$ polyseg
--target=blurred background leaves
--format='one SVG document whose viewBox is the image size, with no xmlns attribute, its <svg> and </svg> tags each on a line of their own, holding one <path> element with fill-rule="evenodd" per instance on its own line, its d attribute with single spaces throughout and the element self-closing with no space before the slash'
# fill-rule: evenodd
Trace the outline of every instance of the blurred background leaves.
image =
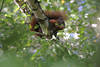
<svg viewBox="0 0 100 67">
<path fill-rule="evenodd" d="M 43 10 L 50 10 L 65 11 L 68 18 L 69 19 L 65 20 L 66 28 L 58 33 L 58 35 L 60 38 L 60 40 L 50 40 L 42 39 L 38 37 L 34 37 L 34 32 L 31 32 L 29 28 L 29 25 L 23 23 L 27 22 L 25 21 L 26 15 L 23 14 L 15 4 L 13 0 L 5 0 L 3 8 L 1 12 L 0 13 L 0 60 L 0 66 L 5 67 L 62 67 L 96 67 L 96 63 L 93 59 L 95 58 L 96 52 L 96 45 L 98 44 L 99 40 L 99 34 L 97 28 L 96 30 L 97 24 L 97 17 L 99 10 L 99 0 L 93 1 L 95 0 L 38 0 L 42 3 L 40 3 Z M 2 0 L 1 2 L 0 0 L 0 6 L 1 4 Z M 8 64 L 7 66 L 4 64 Z M 14 61 L 16 62 L 13 62 Z"/>
</svg>

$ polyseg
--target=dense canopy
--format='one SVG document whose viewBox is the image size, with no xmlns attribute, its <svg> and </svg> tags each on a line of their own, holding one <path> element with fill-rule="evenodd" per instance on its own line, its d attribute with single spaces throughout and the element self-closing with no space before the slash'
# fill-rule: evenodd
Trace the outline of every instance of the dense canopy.
<svg viewBox="0 0 100 67">
<path fill-rule="evenodd" d="M 23 13 L 13 0 L 1 0 L 0 3 L 0 10 L 1 8 L 0 15 L 0 66 L 3 67 L 96 67 L 98 65 L 98 61 L 97 60 L 100 53 L 99 52 L 98 46 L 99 48 L 99 39 L 100 33 L 99 29 L 100 21 L 100 16 L 99 18 L 100 13 L 99 8 L 100 10 L 99 0 L 93 1 L 95 0 L 38 0 L 40 3 L 41 7 L 43 10 L 44 11 L 64 11 L 65 13 L 65 18 L 68 18 L 64 20 L 65 22 L 65 28 L 57 33 L 57 35 L 59 38 L 59 40 L 54 37 L 53 38 L 55 39 L 49 39 L 37 37 L 34 36 L 35 32 L 30 31 L 30 27 L 29 23 L 31 20 L 31 16 L 28 14 Z M 25 7 L 25 6 L 26 5 L 22 6 Z M 97 48 L 98 50 L 95 49 Z"/>
</svg>

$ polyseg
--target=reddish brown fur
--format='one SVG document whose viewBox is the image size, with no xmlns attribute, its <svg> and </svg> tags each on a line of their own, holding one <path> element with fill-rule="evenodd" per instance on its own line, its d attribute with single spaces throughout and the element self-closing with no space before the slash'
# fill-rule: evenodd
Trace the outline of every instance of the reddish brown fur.
<svg viewBox="0 0 100 67">
<path fill-rule="evenodd" d="M 59 25 L 63 24 L 64 24 L 64 19 L 66 19 L 65 14 L 65 12 L 57 11 L 45 11 L 45 15 L 49 18 L 49 21 L 51 24 L 52 25 L 51 30 L 53 30 L 53 33 L 51 33 L 51 37 L 53 35 L 57 36 L 56 35 L 58 31 L 58 30 L 62 30 L 63 29 L 65 25 L 61 26 Z M 30 24 L 31 26 L 31 31 L 33 31 L 37 32 L 42 33 L 42 31 L 40 27 L 38 23 L 38 19 L 36 19 L 33 15 L 32 20 Z M 42 37 L 44 35 L 40 34 L 35 34 L 38 36 Z M 36 24 L 37 25 L 39 26 L 36 30 L 35 28 Z M 56 25 L 57 23 L 58 25 Z"/>
</svg>

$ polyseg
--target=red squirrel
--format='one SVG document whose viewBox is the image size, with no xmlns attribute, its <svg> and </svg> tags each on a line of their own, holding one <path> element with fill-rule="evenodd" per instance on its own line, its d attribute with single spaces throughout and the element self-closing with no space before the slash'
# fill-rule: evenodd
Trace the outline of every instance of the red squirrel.
<svg viewBox="0 0 100 67">
<path fill-rule="evenodd" d="M 64 19 L 66 19 L 65 12 L 61 11 L 46 11 L 44 12 L 46 16 L 47 16 L 49 20 L 50 26 L 51 31 L 52 31 L 50 35 L 50 37 L 51 39 L 53 34 L 56 38 L 57 37 L 57 33 L 59 30 L 63 30 L 65 28 L 65 24 Z M 38 32 L 34 35 L 41 37 L 42 38 L 44 36 L 46 36 L 42 34 L 42 31 L 39 24 L 38 23 L 38 19 L 33 16 L 32 19 L 31 24 L 30 22 L 31 28 L 30 30 L 36 32 Z M 48 37 L 47 35 L 46 37 Z"/>
</svg>

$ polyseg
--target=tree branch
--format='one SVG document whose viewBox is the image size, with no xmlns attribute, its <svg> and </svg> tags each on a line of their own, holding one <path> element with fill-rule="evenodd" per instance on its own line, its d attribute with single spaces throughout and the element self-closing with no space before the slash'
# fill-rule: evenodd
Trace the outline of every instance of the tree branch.
<svg viewBox="0 0 100 67">
<path fill-rule="evenodd" d="M 33 15 L 41 21 L 39 23 L 42 30 L 43 34 L 48 35 L 50 35 L 50 30 L 47 16 L 44 14 L 44 12 L 41 7 L 38 1 L 39 0 L 25 0 L 27 1 L 23 0 L 15 0 L 16 4 L 18 5 L 22 12 L 26 14 L 27 15 L 28 14 L 32 14 L 30 15 L 35 14 Z"/>
<path fill-rule="evenodd" d="M 42 30 L 43 34 L 48 35 L 49 35 L 49 25 L 47 15 L 46 17 L 42 9 L 41 8 L 40 4 L 39 4 L 38 0 L 27 0 L 27 2 L 29 5 L 36 18 L 40 19 L 41 21 L 39 23 Z"/>
</svg>

